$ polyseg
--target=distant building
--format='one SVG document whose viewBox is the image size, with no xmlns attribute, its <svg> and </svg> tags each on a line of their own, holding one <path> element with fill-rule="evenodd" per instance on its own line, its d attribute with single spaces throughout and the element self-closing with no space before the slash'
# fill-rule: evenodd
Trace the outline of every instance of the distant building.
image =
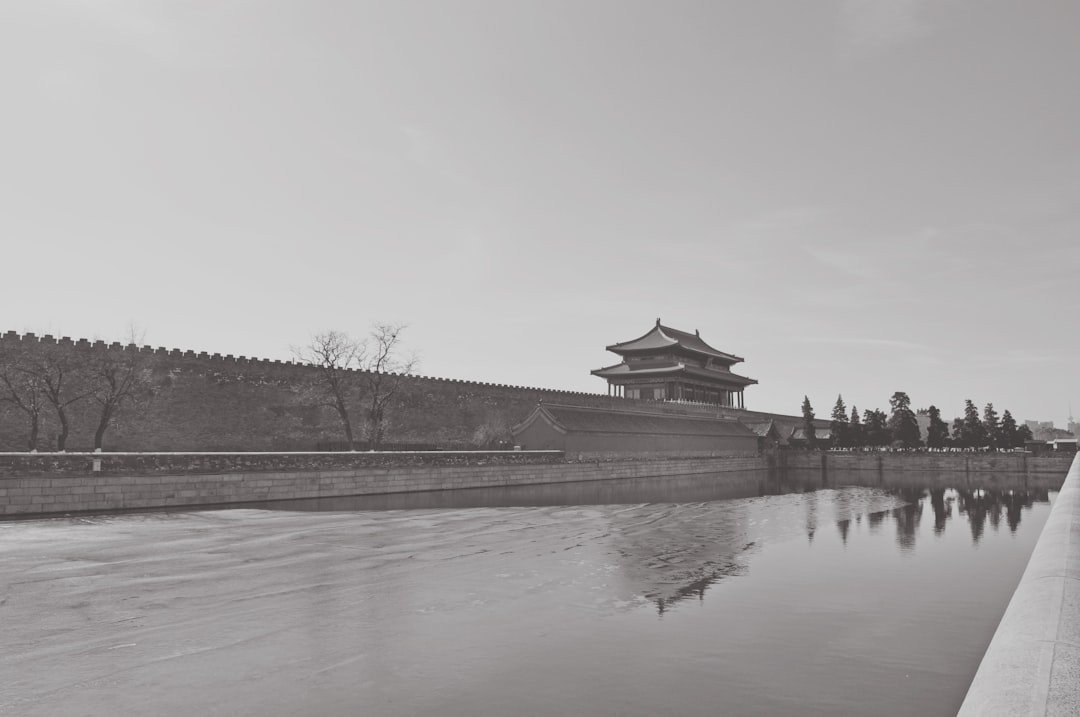
<svg viewBox="0 0 1080 717">
<path fill-rule="evenodd" d="M 1048 442 L 1061 438 L 1072 438 L 1078 435 L 1064 429 L 1056 428 L 1053 421 L 1040 421 L 1026 420 L 1025 424 L 1032 432 L 1033 436 L 1036 440 Z M 1073 425 L 1070 421 L 1070 426 Z"/>
<path fill-rule="evenodd" d="M 787 441 L 787 445 L 798 448 L 809 446 L 809 438 L 807 430 L 804 426 L 801 425 L 793 427 Z M 831 428 L 814 428 L 814 438 L 817 443 L 822 444 L 827 444 L 831 442 L 832 438 Z"/>
<path fill-rule="evenodd" d="M 706 343 L 696 331 L 692 334 L 665 326 L 657 319 L 655 326 L 644 336 L 605 347 L 622 358 L 620 363 L 591 371 L 595 375 L 608 381 L 608 394 L 630 398 L 710 404 L 734 408 L 745 408 L 744 389 L 758 381 L 732 373 L 731 367 L 744 359 L 716 349 Z"/>
<path fill-rule="evenodd" d="M 1076 438 L 1060 438 L 1052 441 L 1050 443 L 1055 451 L 1069 452 L 1076 453 L 1078 441 Z"/>
<path fill-rule="evenodd" d="M 915 418 L 918 425 L 920 439 L 924 444 L 927 440 L 929 435 L 930 417 L 928 414 L 916 414 Z"/>
<path fill-rule="evenodd" d="M 787 431 L 773 419 L 755 420 L 744 418 L 739 418 L 740 422 L 752 431 L 759 436 L 759 444 L 762 449 L 767 449 L 776 448 L 782 445 L 787 445 L 787 438 L 790 434 L 790 430 Z"/>
</svg>

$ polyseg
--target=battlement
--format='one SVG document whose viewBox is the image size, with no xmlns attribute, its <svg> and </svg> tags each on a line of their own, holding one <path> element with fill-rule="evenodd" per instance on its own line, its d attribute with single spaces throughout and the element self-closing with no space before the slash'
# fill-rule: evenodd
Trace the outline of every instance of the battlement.
<svg viewBox="0 0 1080 717">
<path fill-rule="evenodd" d="M 300 361 L 260 358 L 186 349 L 134 344 L 10 331 L 0 334 L 0 354 L 59 350 L 77 361 L 103 354 L 138 356 L 152 372 L 152 399 L 111 428 L 107 448 L 129 450 L 306 450 L 343 440 L 341 418 L 320 393 L 317 367 Z M 393 416 L 385 440 L 394 443 L 436 445 L 442 448 L 485 447 L 510 440 L 509 427 L 524 418 L 539 401 L 549 400 L 595 406 L 641 408 L 646 402 L 599 393 L 428 375 L 404 375 L 388 414 Z M 0 451 L 25 450 L 28 430 L 25 416 L 7 404 L 0 404 Z M 96 421 L 91 400 L 72 405 L 69 450 L 85 448 Z M 365 423 L 365 381 L 356 381 L 350 401 L 357 425 Z M 43 450 L 55 441 L 56 419 L 50 406 L 43 410 L 40 446 Z M 669 410 L 694 411 L 693 407 Z"/>
<path fill-rule="evenodd" d="M 82 349 L 105 350 L 164 357 L 197 359 L 237 364 L 277 366 L 287 365 L 300 366 L 304 364 L 290 360 L 251 358 L 243 356 L 236 357 L 230 354 L 200 352 L 175 348 L 155 347 L 149 345 L 123 344 L 119 342 L 108 342 L 98 339 L 91 340 L 84 338 L 73 340 L 67 336 L 57 339 L 48 334 L 39 337 L 31 332 L 20 334 L 15 331 L 10 330 L 0 335 L 0 346 L 31 347 L 35 345 L 55 345 L 72 347 Z"/>
<path fill-rule="evenodd" d="M 8 331 L 0 336 L 0 349 L 6 344 L 10 346 L 32 347 L 36 345 L 58 345 L 84 349 L 138 354 L 163 359 L 197 361 L 251 369 L 270 370 L 289 368 L 305 370 L 314 368 L 314 365 L 292 360 L 257 358 L 174 348 L 142 346 L 82 338 L 74 341 L 69 336 L 57 340 L 51 335 L 38 336 L 30 332 L 23 334 L 13 331 Z M 608 398 L 605 394 L 513 384 L 494 383 L 476 380 L 420 375 L 409 376 L 411 381 L 422 381 L 456 385 L 462 387 L 493 388 L 536 393 L 537 392 L 562 396 L 601 397 Z M 349 372 L 365 373 L 357 369 L 349 369 Z M 388 372 L 392 376 L 398 374 Z"/>
</svg>

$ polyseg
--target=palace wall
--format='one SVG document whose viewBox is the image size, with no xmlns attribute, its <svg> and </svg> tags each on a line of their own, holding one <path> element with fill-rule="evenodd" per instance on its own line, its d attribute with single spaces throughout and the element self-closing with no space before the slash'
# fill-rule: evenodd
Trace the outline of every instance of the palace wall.
<svg viewBox="0 0 1080 717">
<path fill-rule="evenodd" d="M 113 344 L 113 349 L 138 358 L 148 368 L 153 395 L 137 408 L 124 411 L 105 435 L 104 448 L 110 451 L 266 451 L 314 450 L 329 443 L 345 441 L 337 412 L 319 404 L 315 368 L 292 362 Z M 702 406 L 673 406 L 587 393 L 420 376 L 407 377 L 387 411 L 386 444 L 414 444 L 458 449 L 492 447 L 510 439 L 510 427 L 525 418 L 539 401 L 588 406 L 715 414 L 715 409 Z M 50 351 L 88 363 L 109 348 L 102 342 L 75 341 L 8 332 L 0 336 L 0 363 L 22 356 L 40 356 Z M 99 410 L 89 399 L 71 406 L 71 431 L 66 447 L 68 451 L 91 450 Z M 27 416 L 9 404 L 0 402 L 0 451 L 26 451 L 29 426 Z M 39 450 L 53 450 L 59 426 L 51 406 L 43 408 Z M 356 439 L 364 436 L 362 396 L 355 397 L 351 413 Z"/>
</svg>

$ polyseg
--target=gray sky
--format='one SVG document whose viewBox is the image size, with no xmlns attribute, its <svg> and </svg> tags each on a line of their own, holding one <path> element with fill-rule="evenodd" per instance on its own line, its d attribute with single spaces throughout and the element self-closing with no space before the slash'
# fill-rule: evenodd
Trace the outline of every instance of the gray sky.
<svg viewBox="0 0 1080 717">
<path fill-rule="evenodd" d="M 617 361 L 603 346 L 644 334 L 658 317 L 746 360 L 739 370 L 761 382 L 746 393 L 749 408 L 797 413 L 805 393 L 826 418 L 838 394 L 861 409 L 887 406 L 893 391 L 907 390 L 916 408 L 936 403 L 948 418 L 960 414 L 965 399 L 1064 425 L 1070 400 L 1080 409 L 1077 271 L 1080 267 L 1080 2 L 982 0 L 856 0 L 709 2 L 394 0 L 380 3 L 255 0 L 10 0 L 0 5 L 0 236 L 4 239 L 0 329 L 113 339 L 136 321 L 152 345 L 280 359 L 321 328 L 364 333 L 373 320 L 405 322 L 423 374 L 600 392 L 606 388 L 588 371 Z"/>
</svg>

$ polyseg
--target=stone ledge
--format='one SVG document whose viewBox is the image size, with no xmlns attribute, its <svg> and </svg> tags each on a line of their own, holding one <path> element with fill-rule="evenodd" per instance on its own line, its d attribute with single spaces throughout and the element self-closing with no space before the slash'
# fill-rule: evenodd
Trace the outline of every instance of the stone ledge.
<svg viewBox="0 0 1080 717">
<path fill-rule="evenodd" d="M 1037 543 L 1029 563 L 984 656 L 959 712 L 960 717 L 1013 717 L 1055 715 L 1080 715 L 1080 455 L 1077 454 Z"/>
<path fill-rule="evenodd" d="M 333 497 L 513 485 L 551 484 L 587 480 L 614 480 L 645 475 L 674 476 L 695 473 L 718 473 L 751 469 L 745 459 L 702 458 L 698 459 L 588 463 L 577 464 L 561 462 L 562 453 L 543 454 L 539 463 L 528 462 L 466 466 L 458 463 L 390 466 L 357 466 L 349 468 L 267 471 L 244 468 L 242 472 L 155 474 L 70 475 L 58 478 L 47 475 L 0 479 L 9 492 L 0 499 L 0 515 L 7 517 L 33 517 L 41 513 L 56 514 L 117 509 L 215 505 L 313 497 Z M 762 459 L 756 468 L 766 468 Z"/>
</svg>

